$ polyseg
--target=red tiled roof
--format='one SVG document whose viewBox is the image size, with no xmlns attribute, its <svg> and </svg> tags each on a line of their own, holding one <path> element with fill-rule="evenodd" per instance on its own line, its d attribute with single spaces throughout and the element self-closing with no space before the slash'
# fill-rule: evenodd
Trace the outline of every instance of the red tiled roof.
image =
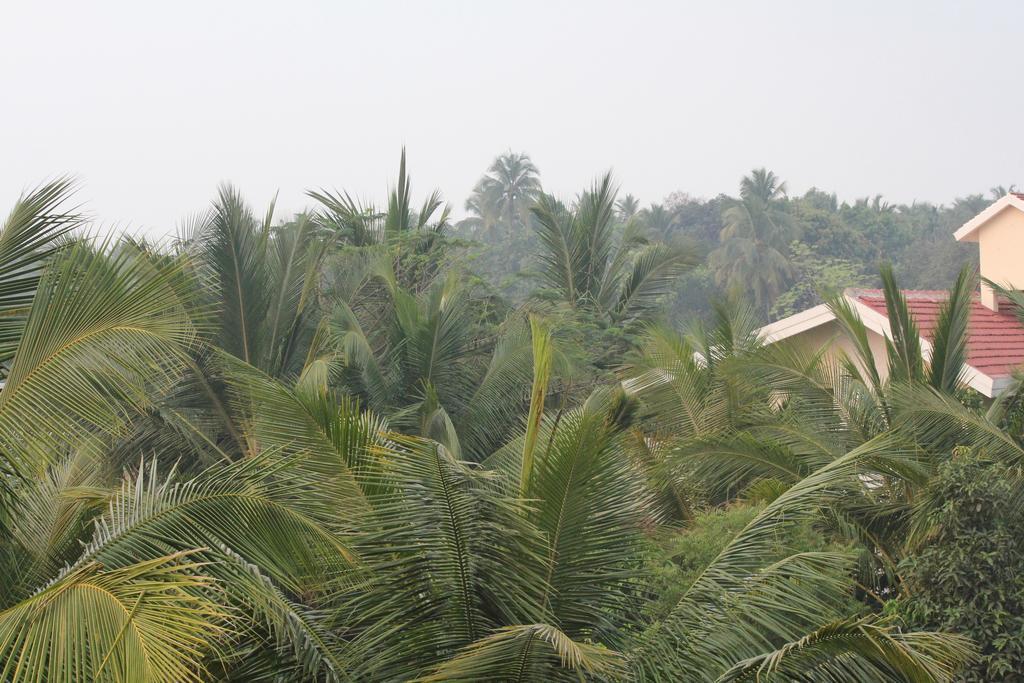
<svg viewBox="0 0 1024 683">
<path fill-rule="evenodd" d="M 1024 364 L 1024 328 L 1007 302 L 1002 305 L 999 313 L 995 312 L 982 305 L 976 293 L 972 302 L 968 324 L 967 363 L 984 374 L 992 378 L 1009 376 L 1013 369 Z M 930 342 L 932 332 L 938 318 L 941 306 L 947 297 L 947 292 L 928 290 L 904 290 L 909 309 L 922 336 Z M 848 295 L 883 315 L 887 315 L 884 297 L 882 290 L 873 289 L 849 290 Z"/>
</svg>

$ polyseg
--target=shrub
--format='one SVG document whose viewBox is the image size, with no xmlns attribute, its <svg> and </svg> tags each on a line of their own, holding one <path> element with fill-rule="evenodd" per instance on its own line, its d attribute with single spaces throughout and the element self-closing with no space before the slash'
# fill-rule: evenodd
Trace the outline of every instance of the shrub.
<svg viewBox="0 0 1024 683">
<path fill-rule="evenodd" d="M 987 463 L 972 454 L 958 456 L 942 466 L 922 506 L 930 532 L 922 546 L 901 565 L 906 595 L 894 604 L 911 626 L 961 633 L 972 638 L 981 651 L 977 662 L 960 675 L 963 681 L 992 681 L 1017 680 L 1024 669 L 1024 544 L 1024 529 L 1015 501 L 1014 478 L 1002 465 Z"/>
</svg>

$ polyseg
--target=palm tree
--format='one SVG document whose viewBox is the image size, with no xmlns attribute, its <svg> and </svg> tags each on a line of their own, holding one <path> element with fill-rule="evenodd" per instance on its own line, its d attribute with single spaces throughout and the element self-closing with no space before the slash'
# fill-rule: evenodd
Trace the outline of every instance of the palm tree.
<svg viewBox="0 0 1024 683">
<path fill-rule="evenodd" d="M 639 215 L 645 227 L 655 235 L 664 236 L 668 231 L 674 219 L 673 212 L 660 203 L 651 203 L 650 206 L 642 210 Z"/>
<path fill-rule="evenodd" d="M 524 274 L 531 269 L 530 256 L 535 249 L 536 238 L 529 226 L 533 222 L 529 210 L 541 192 L 540 179 L 536 168 L 527 155 L 509 152 L 496 158 L 485 174 L 477 183 L 464 206 L 469 215 L 457 224 L 463 236 L 472 238 L 476 243 L 470 255 L 477 273 L 491 282 L 502 295 L 511 301 L 520 302 L 528 296 L 529 290 Z"/>
<path fill-rule="evenodd" d="M 199 567 L 189 553 L 164 550 L 155 556 L 105 564 L 83 556 L 79 541 L 87 538 L 92 515 L 106 504 L 105 493 L 93 488 L 99 472 L 90 446 L 119 433 L 133 408 L 145 406 L 144 386 L 172 381 L 181 370 L 183 350 L 195 335 L 166 272 L 158 273 L 127 249 L 118 254 L 83 243 L 66 250 L 45 268 L 26 316 L 0 400 L 0 439 L 3 443 L 4 492 L 1 508 L 4 590 L 0 611 L 0 647 L 4 679 L 47 679 L 80 675 L 97 680 L 175 678 L 192 679 L 196 650 L 224 631 L 220 611 L 205 594 L 210 582 L 199 575 Z M 39 236 L 69 223 L 59 214 L 36 212 L 32 221 Z M 33 204 L 31 196 L 16 207 L 15 216 Z M 130 612 L 137 626 L 123 639 Z M 81 630 L 59 632 L 56 625 L 71 623 Z M 69 496 L 70 490 L 93 490 L 79 497 Z M 209 624 L 206 631 L 194 630 L 198 624 Z"/>
<path fill-rule="evenodd" d="M 636 215 L 640 208 L 639 200 L 631 194 L 627 194 L 626 196 L 616 202 L 616 208 L 618 212 L 618 217 L 621 222 L 626 223 Z"/>
<path fill-rule="evenodd" d="M 190 371 L 184 381 L 169 389 L 148 413 L 148 423 L 135 422 L 134 448 L 145 448 L 178 433 L 181 447 L 189 446 L 201 462 L 215 460 L 223 452 L 235 457 L 250 453 L 240 428 L 227 411 L 220 356 L 225 351 L 273 376 L 297 381 L 312 358 L 324 353 L 320 291 L 325 262 L 351 225 L 328 224 L 309 214 L 300 214 L 288 222 L 273 226 L 274 202 L 259 219 L 235 188 L 224 184 L 208 211 L 195 216 L 182 226 L 172 252 L 167 254 L 146 245 L 135 245 L 141 256 L 177 270 L 178 285 L 192 309 L 188 312 L 200 332 L 200 342 L 190 347 Z M 129 458 L 131 448 L 125 447 L 122 454 Z"/>
<path fill-rule="evenodd" d="M 709 253 L 708 261 L 718 285 L 732 291 L 751 295 L 758 311 L 766 312 L 774 300 L 785 288 L 794 274 L 793 268 L 787 257 L 789 245 L 798 235 L 796 222 L 786 211 L 781 201 L 785 196 L 785 183 L 780 182 L 775 174 L 762 168 L 756 169 L 741 181 L 741 198 L 726 209 L 723 214 L 725 225 L 720 234 L 721 246 Z"/>
<path fill-rule="evenodd" d="M 426 197 L 418 210 L 414 209 L 411 192 L 411 180 L 407 170 L 405 149 L 403 148 L 396 182 L 389 192 L 387 210 L 382 212 L 371 205 L 364 205 L 352 199 L 348 193 L 324 190 L 307 192 L 307 195 L 319 203 L 321 207 L 313 216 L 325 236 L 335 235 L 341 244 L 355 248 L 336 255 L 334 272 L 349 266 L 340 264 L 347 258 L 362 259 L 363 251 L 371 251 L 376 247 L 391 254 L 393 269 L 401 285 L 419 291 L 428 286 L 444 266 L 445 236 L 449 227 L 450 207 L 443 202 L 440 191 L 434 190 Z"/>
<path fill-rule="evenodd" d="M 1015 183 L 1008 186 L 998 185 L 991 188 L 989 192 L 992 200 L 996 200 L 1000 199 L 1006 195 L 1017 191 L 1017 187 Z"/>
<path fill-rule="evenodd" d="M 530 208 L 542 192 L 538 169 L 525 153 L 514 153 L 510 151 L 497 157 L 474 188 L 471 197 L 467 200 L 465 208 L 486 229 L 504 221 L 506 231 L 512 234 L 519 232 L 528 222 Z"/>
<path fill-rule="evenodd" d="M 617 242 L 615 208 L 616 189 L 609 173 L 600 178 L 590 189 L 582 193 L 575 207 L 570 210 L 549 195 L 543 195 L 533 210 L 543 251 L 540 255 L 541 276 L 545 284 L 570 308 L 587 308 L 615 324 L 631 324 L 649 319 L 680 274 L 695 263 L 696 257 L 692 249 L 658 243 L 649 244 L 634 230 L 629 231 Z"/>
<path fill-rule="evenodd" d="M 460 227 L 468 228 L 472 234 L 490 235 L 494 228 L 501 219 L 501 214 L 485 194 L 478 192 L 473 192 L 466 201 L 464 207 L 469 215 L 458 223 Z"/>
<path fill-rule="evenodd" d="M 257 219 L 236 189 L 226 185 L 221 188 L 209 212 L 188 223 L 179 239 L 179 250 L 195 283 L 206 295 L 204 306 L 217 311 L 217 333 L 211 343 L 274 375 L 299 372 L 315 324 L 316 292 L 322 263 L 335 242 L 335 232 L 321 231 L 309 215 L 300 215 L 293 221 L 277 227 L 272 226 L 274 207 L 272 202 L 262 219 Z"/>
<path fill-rule="evenodd" d="M 741 199 L 768 204 L 784 198 L 787 192 L 786 183 L 780 180 L 775 173 L 763 167 L 758 169 L 754 169 L 749 176 L 745 176 L 741 181 L 740 191 Z"/>
<path fill-rule="evenodd" d="M 302 376 L 350 393 L 378 413 L 388 415 L 394 427 L 411 434 L 431 436 L 443 441 L 460 457 L 470 460 L 482 458 L 505 437 L 525 410 L 523 388 L 530 380 L 524 357 L 524 319 L 512 319 L 495 332 L 495 311 L 503 306 L 476 285 L 465 271 L 447 263 L 441 235 L 447 222 L 447 208 L 436 223 L 428 223 L 440 204 L 435 191 L 418 214 L 409 214 L 409 184 L 404 157 L 386 215 L 381 213 L 381 225 L 406 225 L 400 229 L 362 231 L 363 217 L 372 212 L 359 207 L 344 194 L 323 192 L 310 194 L 324 205 L 319 220 L 340 234 L 393 235 L 386 239 L 354 242 L 325 267 L 325 281 L 319 297 L 328 305 L 316 353 L 317 359 Z M 495 167 L 533 169 L 524 154 L 496 160 Z M 529 174 L 523 171 L 519 186 L 529 188 Z"/>
<path fill-rule="evenodd" d="M 638 397 L 649 408 L 642 432 L 647 436 L 640 441 L 642 466 L 653 488 L 659 492 L 668 516 L 683 519 L 690 517 L 694 503 L 686 494 L 688 480 L 697 479 L 706 485 L 712 502 L 721 502 L 735 495 L 750 477 L 736 463 L 719 477 L 703 463 L 720 461 L 703 457 L 711 443 L 729 440 L 762 419 L 762 407 L 771 403 L 772 386 L 747 381 L 735 368 L 742 368 L 765 350 L 757 335 L 758 319 L 750 307 L 730 302 L 715 302 L 709 322 L 698 321 L 683 333 L 665 326 L 653 326 L 648 329 L 640 346 L 630 359 L 623 385 L 629 393 Z"/>
<path fill-rule="evenodd" d="M 338 234 L 347 243 L 358 247 L 395 242 L 414 234 L 429 238 L 447 229 L 450 210 L 443 200 L 439 191 L 435 190 L 428 195 L 417 212 L 414 208 L 411 197 L 411 179 L 406 167 L 406 149 L 402 147 L 398 176 L 395 185 L 389 190 L 387 210 L 382 212 L 372 206 L 365 206 L 346 193 L 327 190 L 310 191 L 306 194 L 322 206 L 315 219 L 330 232 Z"/>
<path fill-rule="evenodd" d="M 464 459 L 479 460 L 502 440 L 525 410 L 525 386 L 529 383 L 528 350 L 523 321 L 512 318 L 495 332 L 483 324 L 490 302 L 454 271 L 437 278 L 419 292 L 407 289 L 399 282 L 388 254 L 376 253 L 359 262 L 349 262 L 348 277 L 328 294 L 337 304 L 328 326 L 338 355 L 331 361 L 335 383 L 381 414 L 390 415 L 392 424 L 410 433 L 433 436 L 446 442 L 451 450 Z M 454 433 L 442 439 L 437 429 L 451 423 Z"/>
</svg>

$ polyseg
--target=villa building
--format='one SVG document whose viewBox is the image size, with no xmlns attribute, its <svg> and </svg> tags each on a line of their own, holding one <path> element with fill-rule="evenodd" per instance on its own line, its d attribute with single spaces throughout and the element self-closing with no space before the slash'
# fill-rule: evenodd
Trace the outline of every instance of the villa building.
<svg viewBox="0 0 1024 683">
<path fill-rule="evenodd" d="M 965 383 L 987 397 L 995 397 L 1010 384 L 1013 371 L 1024 364 L 1024 328 L 1011 306 L 983 281 L 972 302 L 968 324 L 967 367 L 964 376 Z M 995 202 L 956 231 L 953 235 L 957 241 L 979 243 L 981 277 L 1009 289 L 1024 290 L 1024 193 L 1010 193 Z M 825 346 L 852 352 L 852 346 L 828 306 L 823 304 L 765 326 L 760 331 L 761 338 L 768 343 L 789 339 L 818 348 Z M 882 290 L 849 288 L 843 295 L 860 317 L 869 332 L 869 340 L 878 368 L 884 373 L 886 368 L 886 337 L 892 337 Z M 904 290 L 908 306 L 921 335 L 921 344 L 926 360 L 931 352 L 931 333 L 947 293 L 943 291 L 921 290 Z"/>
</svg>

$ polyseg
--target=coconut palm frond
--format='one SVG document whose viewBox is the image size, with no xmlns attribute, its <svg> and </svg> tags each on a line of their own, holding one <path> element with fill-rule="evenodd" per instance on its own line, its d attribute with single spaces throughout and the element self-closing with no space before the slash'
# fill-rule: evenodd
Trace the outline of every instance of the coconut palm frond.
<svg viewBox="0 0 1024 683">
<path fill-rule="evenodd" d="M 203 575 L 203 564 L 194 560 L 191 552 L 182 551 L 131 563 L 113 570 L 93 562 L 81 565 L 22 602 L 0 612 L 0 676 L 12 680 L 165 681 L 202 681 L 202 657 L 216 648 L 216 640 L 226 633 L 225 622 L 229 615 L 210 598 L 211 581 Z"/>
<path fill-rule="evenodd" d="M 970 269 L 966 267 L 960 271 L 946 300 L 941 306 L 938 319 L 932 332 L 933 346 L 928 371 L 928 381 L 936 390 L 952 393 L 961 385 L 967 361 L 968 324 L 972 302 L 972 295 L 975 289 L 975 279 Z"/>
<path fill-rule="evenodd" d="M 0 229 L 0 277 L 4 281 L 0 292 L 0 364 L 10 360 L 19 343 L 42 270 L 47 260 L 70 242 L 72 231 L 84 225 L 84 217 L 75 209 L 66 206 L 76 187 L 74 181 L 68 178 L 61 178 L 35 188 L 20 198 Z"/>
<path fill-rule="evenodd" d="M 95 434 L 118 434 L 133 414 L 151 404 L 151 396 L 157 386 L 166 387 L 181 377 L 196 334 L 177 286 L 176 266 L 160 267 L 134 250 L 80 243 L 66 250 L 49 265 L 41 280 L 0 399 L 0 435 L 7 464 L 17 471 L 43 467 L 70 441 Z"/>
<path fill-rule="evenodd" d="M 824 626 L 798 640 L 786 644 L 772 651 L 739 663 L 717 679 L 722 682 L 748 680 L 785 681 L 803 678 L 812 675 L 829 680 L 858 681 L 903 680 L 943 682 L 952 681 L 957 669 L 972 659 L 975 650 L 969 639 L 949 634 L 923 633 L 902 633 L 870 619 L 863 618 L 840 621 Z"/>
<path fill-rule="evenodd" d="M 584 676 L 616 676 L 624 673 L 624 659 L 620 654 L 592 644 L 575 641 L 558 629 L 548 624 L 530 624 L 505 627 L 494 633 L 467 646 L 429 675 L 416 679 L 422 683 L 448 681 L 510 680 L 558 680 L 575 681 Z"/>
</svg>

